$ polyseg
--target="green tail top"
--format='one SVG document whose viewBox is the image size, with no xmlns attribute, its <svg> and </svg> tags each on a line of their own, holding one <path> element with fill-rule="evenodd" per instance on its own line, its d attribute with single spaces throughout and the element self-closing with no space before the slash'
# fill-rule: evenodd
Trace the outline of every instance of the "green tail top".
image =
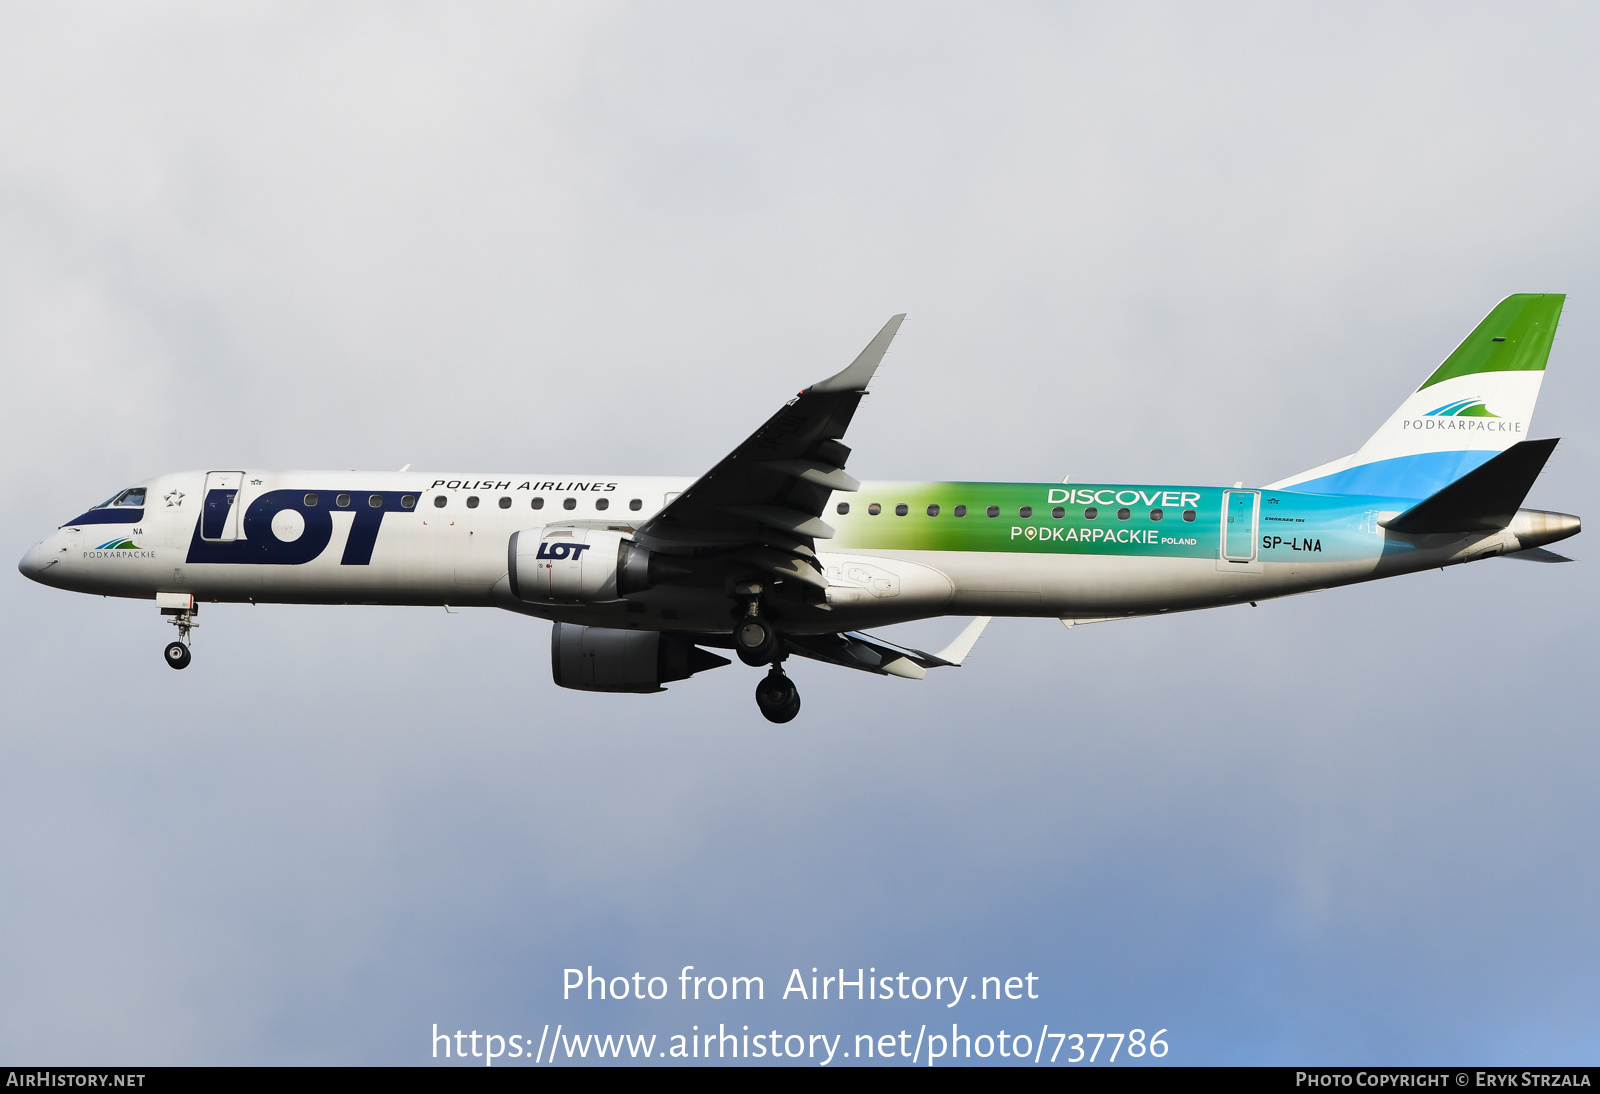
<svg viewBox="0 0 1600 1094">
<path fill-rule="evenodd" d="M 1565 298 L 1565 294 L 1515 294 L 1501 301 L 1424 383 L 1419 391 L 1452 378 L 1482 373 L 1508 371 L 1544 371 Z"/>
</svg>

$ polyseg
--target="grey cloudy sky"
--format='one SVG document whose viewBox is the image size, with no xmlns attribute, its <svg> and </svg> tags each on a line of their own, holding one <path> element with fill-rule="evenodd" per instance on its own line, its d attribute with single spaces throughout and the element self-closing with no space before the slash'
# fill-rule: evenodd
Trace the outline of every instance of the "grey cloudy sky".
<svg viewBox="0 0 1600 1094">
<path fill-rule="evenodd" d="M 1593 515 L 1600 180 L 1599 16 L 1587 5 L 880 5 L 9 5 L 0 9 L 0 438 L 7 559 L 112 490 L 165 470 L 233 466 L 697 474 L 803 384 L 839 369 L 894 311 L 911 315 L 850 435 L 858 477 L 1263 482 L 1351 451 L 1502 295 L 1569 292 L 1536 431 L 1565 438 L 1529 504 Z M 865 1033 L 933 1020 L 925 1009 L 665 1008 L 561 1004 L 562 967 L 673 973 L 682 965 L 766 975 L 770 992 L 796 966 L 1041 974 L 1043 1000 L 961 1021 L 1066 1029 L 1168 1028 L 1175 1062 L 1593 1062 L 1598 1029 L 1594 567 L 1493 562 L 1247 608 L 1076 629 L 1045 621 L 997 621 L 966 668 L 914 684 L 800 665 L 803 716 L 780 730 L 759 720 L 737 666 L 642 698 L 563 693 L 549 681 L 546 624 L 484 611 L 210 606 L 187 673 L 161 668 L 154 610 L 0 581 L 7 704 L 0 751 L 0 1057 L 27 1062 L 418 1062 L 431 1024 L 524 1033 L 556 1020 L 599 1031 L 724 1022 Z M 934 643 L 955 631 L 947 621 L 908 629 Z"/>
</svg>

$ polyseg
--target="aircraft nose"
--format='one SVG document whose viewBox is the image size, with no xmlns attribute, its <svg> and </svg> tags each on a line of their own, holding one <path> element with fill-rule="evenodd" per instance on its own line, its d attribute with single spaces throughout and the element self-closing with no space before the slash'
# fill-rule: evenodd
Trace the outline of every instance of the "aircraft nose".
<svg viewBox="0 0 1600 1094">
<path fill-rule="evenodd" d="M 47 565 L 43 542 L 41 542 L 28 551 L 19 564 L 18 569 L 25 576 L 38 582 Z"/>
</svg>

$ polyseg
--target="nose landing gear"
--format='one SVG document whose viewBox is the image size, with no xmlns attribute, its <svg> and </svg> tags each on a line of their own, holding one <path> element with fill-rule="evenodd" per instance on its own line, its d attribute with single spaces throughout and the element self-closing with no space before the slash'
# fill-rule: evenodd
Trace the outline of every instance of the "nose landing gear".
<svg viewBox="0 0 1600 1094">
<path fill-rule="evenodd" d="M 162 615 L 170 617 L 168 621 L 178 628 L 179 639 L 168 644 L 164 651 L 164 659 L 170 667 L 181 670 L 190 664 L 192 656 L 189 644 L 190 631 L 199 625 L 194 618 L 199 609 L 191 594 L 158 594 L 157 601 Z"/>
<path fill-rule="evenodd" d="M 755 696 L 759 710 L 769 721 L 780 724 L 788 722 L 797 716 L 801 703 L 797 688 L 775 663 L 756 688 Z"/>
</svg>

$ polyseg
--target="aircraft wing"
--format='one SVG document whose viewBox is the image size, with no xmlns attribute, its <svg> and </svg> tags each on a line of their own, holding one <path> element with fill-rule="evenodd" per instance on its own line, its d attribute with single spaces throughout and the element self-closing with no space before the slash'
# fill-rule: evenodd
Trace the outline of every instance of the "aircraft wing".
<svg viewBox="0 0 1600 1094">
<path fill-rule="evenodd" d="M 855 491 L 860 484 L 843 470 L 851 450 L 841 442 L 859 402 L 905 316 L 893 316 L 848 368 L 801 391 L 738 447 L 635 531 L 635 540 L 656 552 L 684 554 L 728 553 L 749 567 L 820 589 L 827 585 L 815 561 L 815 541 L 832 538 L 834 531 L 823 518 L 823 510 L 833 490 Z"/>
</svg>

